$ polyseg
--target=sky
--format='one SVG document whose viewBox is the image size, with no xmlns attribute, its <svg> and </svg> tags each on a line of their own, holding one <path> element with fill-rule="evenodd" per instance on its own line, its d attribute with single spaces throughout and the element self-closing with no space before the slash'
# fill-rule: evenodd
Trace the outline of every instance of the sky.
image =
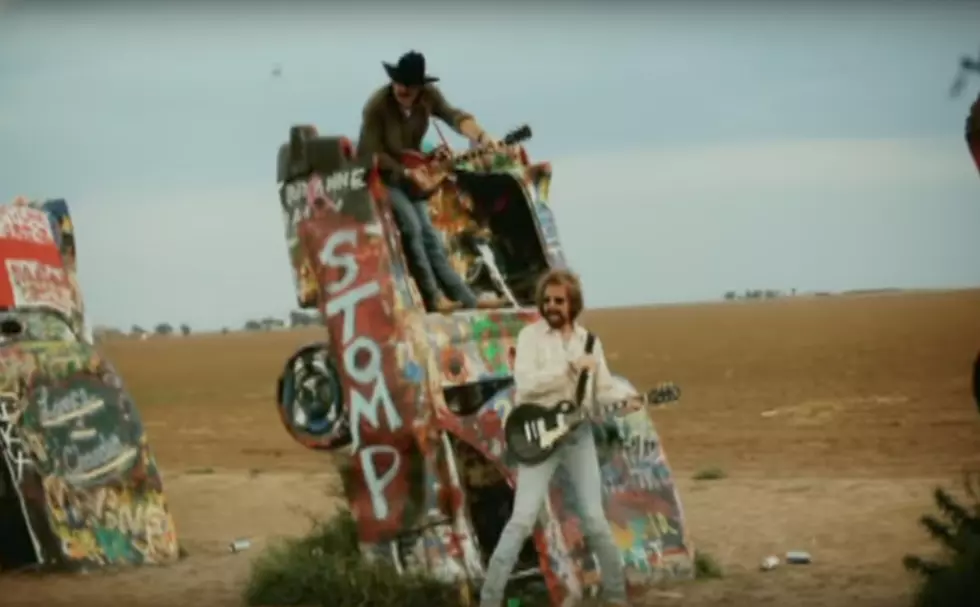
<svg viewBox="0 0 980 607">
<path fill-rule="evenodd" d="M 979 75 L 956 100 L 947 95 L 960 55 L 977 53 L 980 42 L 980 2 L 656 2 L 453 3 L 313 2 L 192 3 L 5 0 L 0 8 L 0 197 L 67 198 L 75 220 L 80 276 L 92 322 L 123 327 L 167 321 L 204 329 L 239 326 L 250 317 L 287 314 L 294 297 L 275 180 L 275 154 L 292 124 L 313 123 L 323 132 L 356 136 L 363 101 L 386 80 L 380 61 L 393 62 L 409 48 L 423 51 L 446 96 L 498 137 L 523 122 L 533 126 L 529 155 L 554 164 L 551 198 L 569 264 L 583 276 L 587 304 L 594 307 L 719 299 L 729 289 L 839 290 L 882 287 L 935 288 L 980 285 L 980 179 L 962 140 L 966 111 L 980 89 Z"/>
</svg>

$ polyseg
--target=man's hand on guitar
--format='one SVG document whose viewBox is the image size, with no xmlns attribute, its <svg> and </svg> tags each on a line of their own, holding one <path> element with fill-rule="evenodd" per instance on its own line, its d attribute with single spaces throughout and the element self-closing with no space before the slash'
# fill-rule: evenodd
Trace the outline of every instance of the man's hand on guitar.
<svg viewBox="0 0 980 607">
<path fill-rule="evenodd" d="M 498 149 L 504 146 L 503 142 L 499 140 L 485 132 L 484 132 L 477 143 L 489 151 Z"/>
<path fill-rule="evenodd" d="M 617 411 L 617 415 L 621 416 L 625 416 L 641 410 L 644 408 L 644 401 L 642 397 L 637 395 L 630 398 L 625 406 Z"/>
<path fill-rule="evenodd" d="M 453 157 L 453 151 L 446 145 L 440 145 L 431 152 L 431 157 L 436 160 L 442 162 L 450 161 Z"/>
<path fill-rule="evenodd" d="M 423 167 L 413 169 L 405 169 L 404 175 L 422 190 L 431 190 L 438 184 L 427 169 Z"/>
<path fill-rule="evenodd" d="M 579 374 L 584 371 L 593 372 L 597 365 L 597 361 L 595 357 L 591 355 L 584 355 L 569 363 L 571 368 L 575 374 Z"/>
</svg>

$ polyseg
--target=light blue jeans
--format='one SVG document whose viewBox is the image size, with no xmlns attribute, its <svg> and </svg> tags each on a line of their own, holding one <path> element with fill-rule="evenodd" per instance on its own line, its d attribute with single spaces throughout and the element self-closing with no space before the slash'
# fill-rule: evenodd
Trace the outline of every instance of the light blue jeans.
<svg viewBox="0 0 980 607">
<path fill-rule="evenodd" d="M 615 545 L 609 524 L 603 509 L 601 475 L 592 429 L 589 423 L 583 423 L 563 445 L 545 461 L 533 466 L 519 466 L 513 512 L 501 535 L 490 561 L 481 594 L 480 607 L 500 607 L 503 603 L 506 584 L 525 540 L 532 531 L 547 494 L 550 482 L 559 465 L 565 466 L 576 492 L 582 518 L 582 530 L 597 558 L 602 578 L 604 601 L 626 605 L 625 578 L 620 550 Z"/>
<path fill-rule="evenodd" d="M 403 238 L 403 243 L 410 266 L 414 269 L 413 274 L 425 304 L 431 308 L 440 294 L 440 281 L 448 298 L 461 303 L 466 308 L 475 308 L 478 302 L 475 295 L 462 278 L 451 266 L 445 249 L 439 234 L 432 223 L 429 214 L 427 201 L 413 201 L 400 189 L 390 186 L 389 195 L 393 211 Z"/>
</svg>

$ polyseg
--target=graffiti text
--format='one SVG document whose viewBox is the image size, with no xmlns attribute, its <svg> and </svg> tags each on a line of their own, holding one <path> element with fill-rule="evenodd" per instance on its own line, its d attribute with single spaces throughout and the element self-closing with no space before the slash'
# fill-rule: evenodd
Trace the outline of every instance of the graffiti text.
<svg viewBox="0 0 980 607">
<path fill-rule="evenodd" d="M 357 247 L 357 230 L 347 229 L 332 233 L 326 240 L 320 258 L 325 266 L 341 270 L 340 278 L 326 286 L 327 298 L 325 313 L 328 319 L 338 315 L 342 317 L 341 342 L 343 347 L 342 368 L 349 381 L 350 420 L 353 451 L 359 455 L 366 485 L 371 496 L 373 512 L 378 520 L 387 519 L 389 509 L 384 489 L 396 478 L 401 464 L 398 452 L 392 447 L 384 445 L 373 445 L 362 448 L 361 428 L 364 421 L 374 430 L 394 431 L 402 428 L 403 421 L 391 397 L 382 365 L 382 350 L 376 340 L 366 334 L 357 335 L 357 312 L 361 303 L 377 297 L 380 293 L 380 285 L 376 279 L 356 285 L 360 268 L 353 252 L 339 252 L 343 245 Z M 386 472 L 381 473 L 377 465 L 377 457 L 383 453 L 394 457 Z"/>
<path fill-rule="evenodd" d="M 0 398 L 0 451 L 6 459 L 15 485 L 20 484 L 23 478 L 25 469 L 33 464 L 27 453 L 16 427 L 16 417 L 15 404 L 6 398 Z"/>
<path fill-rule="evenodd" d="M 352 169 L 338 171 L 326 177 L 323 181 L 323 189 L 331 193 L 343 190 L 356 190 L 363 189 L 365 185 L 364 177 L 365 169 L 360 167 Z"/>
<path fill-rule="evenodd" d="M 58 426 L 95 412 L 103 408 L 105 404 L 103 398 L 92 394 L 84 388 L 75 388 L 52 402 L 48 388 L 41 386 L 37 401 L 42 425 L 46 427 Z"/>
<path fill-rule="evenodd" d="M 23 206 L 8 206 L 0 214 L 0 238 L 17 240 L 39 244 L 46 244 L 55 243 L 48 217 L 43 211 Z"/>
<path fill-rule="evenodd" d="M 74 484 L 83 484 L 99 478 L 110 472 L 114 472 L 125 465 L 134 461 L 138 454 L 138 450 L 134 447 L 123 443 L 118 436 L 114 434 L 108 437 L 99 434 L 94 448 L 82 449 L 73 444 L 66 445 L 62 453 L 62 462 L 64 466 L 66 478 Z"/>
<path fill-rule="evenodd" d="M 6 259 L 6 266 L 16 303 L 20 305 L 48 305 L 62 311 L 70 311 L 74 305 L 74 296 L 72 286 L 65 271 L 61 268 L 30 260 Z"/>
</svg>

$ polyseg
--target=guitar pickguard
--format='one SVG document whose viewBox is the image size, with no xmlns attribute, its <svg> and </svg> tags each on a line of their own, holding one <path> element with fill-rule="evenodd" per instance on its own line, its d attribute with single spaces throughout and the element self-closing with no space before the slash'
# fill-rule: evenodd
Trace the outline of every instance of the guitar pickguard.
<svg viewBox="0 0 980 607">
<path fill-rule="evenodd" d="M 543 417 L 533 421 L 526 422 L 524 425 L 525 436 L 529 442 L 536 444 L 540 448 L 545 450 L 550 449 L 563 437 L 567 435 L 572 427 L 568 416 L 560 412 L 556 412 L 553 416 Z"/>
<path fill-rule="evenodd" d="M 566 402 L 562 402 L 553 409 L 542 411 L 539 417 L 525 421 L 522 429 L 525 438 L 529 444 L 534 444 L 540 451 L 550 451 L 565 437 L 569 435 L 583 418 L 582 413 Z"/>
</svg>

